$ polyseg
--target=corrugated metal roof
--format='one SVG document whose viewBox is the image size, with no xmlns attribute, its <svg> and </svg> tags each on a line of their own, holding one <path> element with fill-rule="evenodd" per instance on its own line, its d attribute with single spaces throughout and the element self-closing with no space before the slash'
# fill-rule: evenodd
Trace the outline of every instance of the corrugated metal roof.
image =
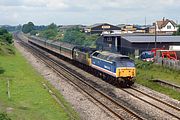
<svg viewBox="0 0 180 120">
<path fill-rule="evenodd" d="M 136 43 L 146 43 L 155 42 L 155 36 L 125 36 L 121 37 L 123 38 L 129 41 L 129 42 Z M 180 36 L 157 36 L 157 42 L 180 42 Z"/>
</svg>

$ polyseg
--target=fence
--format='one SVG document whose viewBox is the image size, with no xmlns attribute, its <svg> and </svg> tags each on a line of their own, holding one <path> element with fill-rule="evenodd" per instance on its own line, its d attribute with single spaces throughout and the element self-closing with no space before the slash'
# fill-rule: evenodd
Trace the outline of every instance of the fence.
<svg viewBox="0 0 180 120">
<path fill-rule="evenodd" d="M 159 58 L 156 60 L 156 64 L 157 63 L 163 66 L 168 67 L 173 69 L 180 70 L 180 61 L 178 60 L 171 60 Z"/>
</svg>

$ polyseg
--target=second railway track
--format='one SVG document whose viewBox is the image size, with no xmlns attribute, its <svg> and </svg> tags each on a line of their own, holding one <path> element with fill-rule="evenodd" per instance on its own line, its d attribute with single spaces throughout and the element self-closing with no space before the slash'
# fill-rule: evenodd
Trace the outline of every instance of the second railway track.
<svg viewBox="0 0 180 120">
<path fill-rule="evenodd" d="M 131 87 L 130 89 L 122 89 L 122 90 L 136 98 L 146 103 L 147 103 L 152 106 L 162 111 L 163 111 L 168 114 L 177 119 L 180 119 L 180 108 L 173 105 L 169 103 L 165 102 L 164 101 L 153 96 L 146 93 L 141 90 L 140 90 L 135 87 Z"/>
</svg>

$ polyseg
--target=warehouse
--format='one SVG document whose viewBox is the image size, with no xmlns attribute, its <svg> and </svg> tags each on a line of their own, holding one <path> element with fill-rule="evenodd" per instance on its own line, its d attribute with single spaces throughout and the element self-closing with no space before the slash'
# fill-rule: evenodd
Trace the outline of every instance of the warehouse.
<svg viewBox="0 0 180 120">
<path fill-rule="evenodd" d="M 98 49 L 106 50 L 114 52 L 119 52 L 123 54 L 132 54 L 137 50 L 140 52 L 147 50 L 152 50 L 150 49 L 155 48 L 155 36 L 149 35 L 127 35 L 129 36 L 123 35 L 113 35 L 109 34 L 111 35 L 103 35 L 98 39 L 96 44 Z M 167 49 L 169 49 L 169 46 L 172 45 L 180 45 L 180 36 L 157 36 L 156 39 L 156 46 L 157 48 L 161 48 L 163 47 Z"/>
</svg>

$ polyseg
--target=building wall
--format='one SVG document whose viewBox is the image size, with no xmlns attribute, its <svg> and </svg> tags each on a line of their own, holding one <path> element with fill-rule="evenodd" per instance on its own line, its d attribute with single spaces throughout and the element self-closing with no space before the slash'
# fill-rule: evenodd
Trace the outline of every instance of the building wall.
<svg viewBox="0 0 180 120">
<path fill-rule="evenodd" d="M 121 37 L 119 36 L 109 36 L 105 35 L 107 36 L 102 36 L 96 41 L 96 45 L 98 50 L 102 50 L 107 51 L 116 52 L 120 51 L 121 43 Z"/>
</svg>

